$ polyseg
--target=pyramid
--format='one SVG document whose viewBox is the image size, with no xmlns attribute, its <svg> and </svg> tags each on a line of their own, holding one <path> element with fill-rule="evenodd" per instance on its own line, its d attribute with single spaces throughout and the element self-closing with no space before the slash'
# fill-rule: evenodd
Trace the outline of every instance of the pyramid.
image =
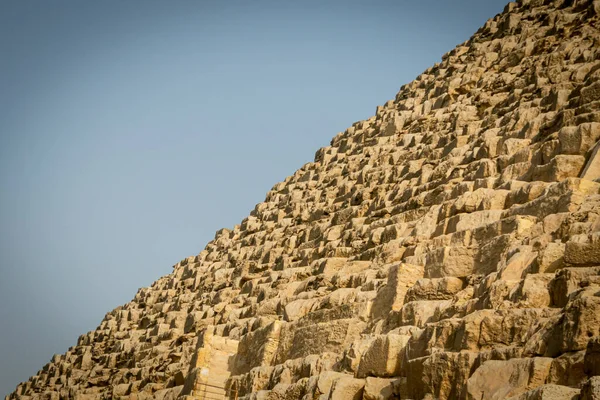
<svg viewBox="0 0 600 400">
<path fill-rule="evenodd" d="M 600 399 L 600 4 L 600 0 L 524 0 L 509 4 L 470 38 L 400 90 L 395 99 L 377 107 L 374 117 L 355 123 L 315 153 L 315 159 L 272 188 L 241 225 L 219 231 L 203 251 L 176 264 L 172 273 L 139 290 L 132 301 L 109 312 L 96 330 L 80 336 L 76 345 L 56 356 L 27 382 L 22 383 L 6 399 L 160 399 L 305 399 Z"/>
</svg>

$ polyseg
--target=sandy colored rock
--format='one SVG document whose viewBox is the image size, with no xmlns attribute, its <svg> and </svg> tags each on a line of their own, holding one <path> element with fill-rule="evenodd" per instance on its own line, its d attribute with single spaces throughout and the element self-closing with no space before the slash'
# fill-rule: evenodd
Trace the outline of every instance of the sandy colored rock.
<svg viewBox="0 0 600 400">
<path fill-rule="evenodd" d="M 393 99 L 377 107 L 374 115 L 335 135 L 329 145 L 316 151 L 315 158 L 273 187 L 247 218 L 231 228 L 219 230 L 202 251 L 175 264 L 172 272 L 137 292 L 130 302 L 107 313 L 96 329 L 81 335 L 73 346 L 53 358 L 27 382 L 21 383 L 7 399 L 203 399 L 205 389 L 220 398 L 244 400 L 343 399 L 574 399 L 599 399 L 600 275 L 600 30 L 600 1 L 513 1 L 469 38 L 401 89 Z"/>
<path fill-rule="evenodd" d="M 548 384 L 524 393 L 518 396 L 509 397 L 510 400 L 575 400 L 579 399 L 580 389 L 557 385 Z"/>
<path fill-rule="evenodd" d="M 401 335 L 389 334 L 376 337 L 362 356 L 360 362 L 357 373 L 357 377 L 362 378 L 369 376 L 382 377 L 399 376 L 403 367 L 405 354 L 404 349 L 410 338 L 408 335 Z"/>
<path fill-rule="evenodd" d="M 385 400 L 392 399 L 396 396 L 395 391 L 397 384 L 398 379 L 388 379 L 371 377 L 367 377 L 365 381 L 365 385 L 364 389 L 363 400 Z"/>
<path fill-rule="evenodd" d="M 594 376 L 584 383 L 581 390 L 580 400 L 596 400 L 600 399 L 600 377 Z"/>
<path fill-rule="evenodd" d="M 467 391 L 469 399 L 480 399 L 487 400 L 504 399 L 518 395 L 538 386 L 543 385 L 549 372 L 552 360 L 551 358 L 532 358 L 530 359 L 513 359 L 505 361 L 495 360 L 486 361 L 477 369 L 469 379 L 467 383 Z"/>
<path fill-rule="evenodd" d="M 363 398 L 364 387 L 365 385 L 365 381 L 361 379 L 357 379 L 349 377 L 341 377 L 334 382 L 328 397 L 328 399 L 333 400 L 359 400 Z"/>
</svg>

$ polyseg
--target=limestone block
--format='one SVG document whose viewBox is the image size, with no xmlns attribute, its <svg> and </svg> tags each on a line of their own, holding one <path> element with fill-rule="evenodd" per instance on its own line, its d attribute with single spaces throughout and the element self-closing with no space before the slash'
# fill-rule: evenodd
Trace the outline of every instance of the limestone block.
<svg viewBox="0 0 600 400">
<path fill-rule="evenodd" d="M 490 210 L 503 210 L 506 206 L 506 199 L 510 191 L 503 190 L 491 189 L 480 188 L 482 189 L 477 189 L 474 193 L 481 197 L 481 201 L 477 204 L 477 209 Z"/>
<path fill-rule="evenodd" d="M 551 294 L 554 305 L 560 307 L 564 307 L 567 303 L 571 295 L 581 288 L 582 284 L 587 281 L 592 277 L 600 274 L 600 267 L 578 267 L 576 268 L 565 268 L 558 271 L 554 279 L 551 283 Z"/>
<path fill-rule="evenodd" d="M 149 336 L 161 336 L 168 332 L 169 332 L 170 326 L 171 325 L 160 323 L 155 325 L 153 329 L 150 331 Z"/>
<path fill-rule="evenodd" d="M 600 400 L 600 376 L 594 376 L 589 379 L 581 388 L 581 394 L 579 398 L 581 400 Z"/>
<path fill-rule="evenodd" d="M 446 399 L 465 398 L 466 396 L 464 387 L 470 374 L 476 359 L 476 353 L 464 352 L 458 353 L 441 351 L 433 353 L 429 356 L 410 360 L 407 367 L 407 398 L 433 398 Z"/>
<path fill-rule="evenodd" d="M 326 258 L 328 259 L 321 260 L 318 265 L 317 273 L 323 274 L 328 277 L 333 275 L 344 266 L 347 262 L 347 258 Z"/>
<path fill-rule="evenodd" d="M 463 318 L 459 328 L 456 333 L 455 340 L 461 349 L 475 350 L 481 347 L 484 348 L 495 346 L 502 344 L 523 345 L 532 337 L 533 332 L 539 329 L 539 326 L 557 315 L 557 311 L 550 309 L 516 309 L 509 312 L 497 310 L 484 310 L 486 309 L 472 312 Z"/>
<path fill-rule="evenodd" d="M 391 136 L 399 132 L 403 128 L 404 124 L 404 120 L 401 116 L 397 115 L 392 115 L 382 124 L 381 131 L 381 136 Z"/>
<path fill-rule="evenodd" d="M 178 397 L 183 387 L 181 386 L 177 386 L 177 387 L 166 389 L 162 389 L 155 392 L 153 398 L 157 400 L 176 400 Z"/>
<path fill-rule="evenodd" d="M 506 280 L 519 280 L 522 278 L 523 274 L 533 262 L 536 258 L 537 255 L 532 250 L 531 246 L 519 246 L 519 251 L 512 255 L 504 264 L 500 266 L 498 273 L 499 278 Z"/>
<path fill-rule="evenodd" d="M 280 363 L 288 359 L 301 358 L 313 354 L 319 354 L 325 352 L 340 352 L 358 338 L 365 327 L 365 323 L 354 319 L 336 319 L 326 322 L 321 322 L 313 323 L 300 321 L 286 325 L 282 333 L 277 354 L 276 362 Z"/>
<path fill-rule="evenodd" d="M 600 81 L 597 81 L 585 87 L 581 90 L 580 104 L 584 104 L 599 100 L 600 100 Z"/>
<path fill-rule="evenodd" d="M 268 388 L 270 378 L 273 372 L 273 367 L 263 367 L 255 367 L 247 373 L 232 377 L 230 384 L 228 386 L 232 392 L 237 394 L 238 397 L 264 390 Z"/>
<path fill-rule="evenodd" d="M 503 214 L 503 210 L 485 210 L 483 211 L 464 214 L 459 214 L 448 219 L 445 231 L 445 234 L 467 230 L 472 230 L 491 223 L 500 220 Z"/>
<path fill-rule="evenodd" d="M 306 315 L 312 311 L 316 309 L 319 304 L 319 299 L 299 299 L 290 302 L 284 306 L 284 319 L 287 321 L 294 321 Z"/>
<path fill-rule="evenodd" d="M 338 279 L 351 274 L 359 273 L 368 269 L 372 265 L 371 261 L 351 261 L 346 263 L 332 276 L 332 280 L 336 279 L 336 274 Z"/>
<path fill-rule="evenodd" d="M 184 328 L 184 333 L 194 332 L 200 329 L 201 327 L 211 323 L 205 317 L 205 313 L 200 311 L 193 311 L 188 314 L 185 321 Z"/>
<path fill-rule="evenodd" d="M 600 177 L 600 142 L 598 142 L 593 149 L 591 154 L 580 176 L 582 179 L 593 180 L 598 180 Z"/>
<path fill-rule="evenodd" d="M 363 400 L 386 400 L 393 399 L 395 394 L 395 383 L 400 380 L 398 378 L 390 379 L 379 378 L 371 377 L 367 377 L 365 381 L 365 385 L 364 389 Z"/>
<path fill-rule="evenodd" d="M 583 369 L 585 373 L 589 376 L 600 376 L 600 337 L 590 338 L 585 352 Z"/>
<path fill-rule="evenodd" d="M 447 308 L 450 304 L 450 300 L 426 300 L 422 301 L 412 301 L 405 304 L 401 310 L 401 325 L 408 325 L 420 327 L 424 327 L 426 323 L 437 320 L 445 308 Z"/>
<path fill-rule="evenodd" d="M 542 329 L 535 333 L 527 343 L 524 350 L 528 354 L 536 354 L 555 357 L 566 352 L 571 352 L 585 350 L 590 338 L 600 336 L 600 298 L 594 294 L 598 292 L 598 287 L 590 287 L 590 288 L 577 292 L 577 296 L 568 302 L 561 317 L 554 319 Z"/>
<path fill-rule="evenodd" d="M 580 352 L 566 353 L 554 359 L 552 363 L 550 372 L 547 383 L 549 383 L 572 387 L 580 387 L 581 385 L 587 378 L 586 372 L 584 370 L 584 363 L 585 351 L 578 351 Z"/>
<path fill-rule="evenodd" d="M 122 384 L 119 384 L 114 386 L 112 390 L 112 393 L 113 397 L 118 398 L 119 396 L 123 396 L 127 395 L 130 389 L 130 384 L 124 384 L 126 383 Z"/>
<path fill-rule="evenodd" d="M 578 177 L 585 164 L 585 157 L 578 155 L 556 155 L 550 163 L 540 166 L 535 167 L 532 174 L 532 180 L 538 180 L 547 182 L 562 181 L 570 177 Z"/>
<path fill-rule="evenodd" d="M 537 262 L 538 272 L 543 273 L 547 273 L 554 272 L 560 269 L 564 266 L 564 262 L 565 244 L 560 242 L 551 242 L 540 252 L 537 258 Z"/>
<path fill-rule="evenodd" d="M 554 274 L 529 274 L 521 281 L 519 285 L 514 288 L 509 295 L 511 301 L 518 304 L 520 307 L 539 308 L 549 307 L 551 305 L 550 282 L 554 279 Z"/>
<path fill-rule="evenodd" d="M 235 359 L 235 365 L 234 372 L 237 374 L 244 373 L 255 367 L 263 365 L 270 365 L 276 355 L 282 326 L 282 322 L 275 321 L 265 327 L 256 330 L 247 334 L 240 340 L 238 350 Z"/>
<path fill-rule="evenodd" d="M 552 360 L 551 358 L 544 358 L 538 357 L 527 359 L 513 359 L 504 361 L 498 360 L 492 360 L 484 362 L 473 374 L 467 381 L 467 398 L 474 400 L 487 400 L 504 399 L 522 394 L 531 389 L 544 384 L 549 372 Z"/>
<path fill-rule="evenodd" d="M 390 311 L 399 311 L 403 306 L 407 292 L 415 283 L 419 279 L 423 277 L 423 266 L 401 263 L 390 265 L 387 280 L 387 284 L 380 288 L 374 301 L 371 311 L 373 318 L 383 318 L 387 316 Z"/>
<path fill-rule="evenodd" d="M 81 357 L 81 361 L 80 368 L 83 370 L 89 370 L 93 368 L 94 364 L 93 364 L 91 348 L 90 350 L 86 350 Z"/>
<path fill-rule="evenodd" d="M 430 278 L 441 278 L 447 276 L 455 277 L 459 278 L 468 276 L 472 274 L 475 266 L 475 262 L 476 250 L 460 246 L 447 246 L 429 251 L 426 256 L 425 273 L 425 277 Z"/>
<path fill-rule="evenodd" d="M 318 375 L 317 382 L 317 389 L 320 394 L 329 394 L 332 386 L 335 381 L 343 377 L 347 377 L 349 375 L 338 372 L 332 371 L 324 371 Z"/>
<path fill-rule="evenodd" d="M 429 278 L 418 279 L 412 287 L 407 291 L 406 298 L 407 302 L 418 300 L 445 300 L 450 299 L 464 288 L 465 282 L 459 278 L 451 277 L 427 279 Z"/>
<path fill-rule="evenodd" d="M 361 400 L 363 397 L 365 382 L 363 379 L 358 379 L 346 376 L 338 379 L 333 383 L 329 396 L 329 400 Z"/>
<path fill-rule="evenodd" d="M 327 230 L 324 235 L 325 240 L 330 241 L 334 241 L 339 239 L 342 235 L 344 230 L 344 226 L 342 225 L 334 225 L 327 229 Z"/>
<path fill-rule="evenodd" d="M 411 337 L 407 335 L 388 334 L 377 336 L 371 343 L 369 347 L 361 357 L 356 376 L 361 379 L 368 376 L 383 377 L 389 377 L 399 375 L 403 367 L 405 354 L 404 350 Z"/>
<path fill-rule="evenodd" d="M 543 385 L 538 388 L 528 391 L 517 396 L 510 397 L 506 400 L 578 400 L 579 398 L 580 389 L 565 386 L 550 384 Z"/>
<path fill-rule="evenodd" d="M 566 89 L 558 90 L 554 90 L 548 97 L 550 110 L 557 111 L 568 104 L 569 98 L 570 93 L 571 95 L 571 90 Z"/>
<path fill-rule="evenodd" d="M 566 154 L 585 155 L 590 148 L 600 139 L 600 123 L 593 122 L 595 123 L 586 123 L 579 125 L 576 127 L 571 126 L 562 128 L 558 133 L 560 144 L 561 153 Z"/>
<path fill-rule="evenodd" d="M 600 264 L 600 240 L 588 243 L 580 243 L 572 241 L 567 242 L 565 248 L 564 259 L 566 263 L 574 265 Z"/>
</svg>

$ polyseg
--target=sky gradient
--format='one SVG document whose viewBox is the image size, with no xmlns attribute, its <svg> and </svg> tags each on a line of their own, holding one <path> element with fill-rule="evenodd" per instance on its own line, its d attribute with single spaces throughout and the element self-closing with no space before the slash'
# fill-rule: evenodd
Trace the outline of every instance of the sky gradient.
<svg viewBox="0 0 600 400">
<path fill-rule="evenodd" d="M 84 333 L 97 327 L 106 312 L 132 299 L 138 288 L 149 285 L 181 259 L 200 252 L 218 229 L 240 223 L 273 185 L 313 159 L 315 151 L 354 122 L 374 115 L 376 106 L 394 98 L 401 85 L 409 82 L 503 9 L 506 0 L 340 1 L 136 1 L 6 1 L 0 3 L 0 306 L 0 397 L 10 392 L 49 361 L 54 353 L 63 353 Z"/>
</svg>

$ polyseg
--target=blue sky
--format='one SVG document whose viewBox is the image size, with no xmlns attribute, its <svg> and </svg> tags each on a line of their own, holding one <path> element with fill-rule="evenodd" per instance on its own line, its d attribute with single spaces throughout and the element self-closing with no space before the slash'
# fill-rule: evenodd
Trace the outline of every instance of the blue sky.
<svg viewBox="0 0 600 400">
<path fill-rule="evenodd" d="M 106 312 L 130 300 L 137 290 L 171 271 L 171 266 L 183 258 L 200 252 L 218 229 L 239 223 L 272 186 L 312 159 L 316 150 L 356 121 L 372 116 L 377 106 L 393 98 L 402 84 L 407 83 L 476 31 L 489 18 L 502 11 L 505 1 L 490 0 L 358 1 L 139 1 L 7 1 L 0 2 L 0 335 L 0 395 L 12 391 L 18 382 L 37 372 L 56 353 L 64 353 L 80 334 L 96 328 Z"/>
</svg>

